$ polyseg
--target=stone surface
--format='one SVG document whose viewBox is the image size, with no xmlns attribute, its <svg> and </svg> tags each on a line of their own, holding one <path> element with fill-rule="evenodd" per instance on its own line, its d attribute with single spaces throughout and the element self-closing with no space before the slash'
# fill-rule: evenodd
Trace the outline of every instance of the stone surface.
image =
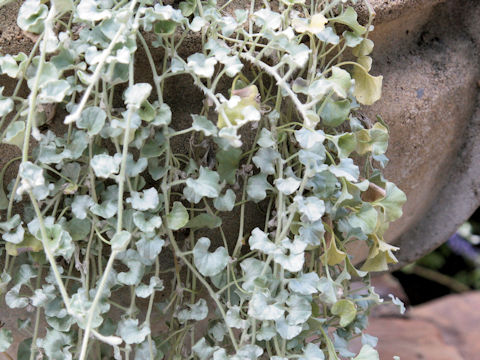
<svg viewBox="0 0 480 360">
<path fill-rule="evenodd" d="M 470 292 L 461 294 L 447 296 L 431 302 L 411 308 L 404 317 L 392 316 L 372 317 L 367 332 L 379 338 L 379 344 L 378 348 L 381 359 L 391 359 L 396 354 L 403 360 L 475 360 L 480 359 L 479 325 L 480 321 L 480 292 Z"/>
</svg>

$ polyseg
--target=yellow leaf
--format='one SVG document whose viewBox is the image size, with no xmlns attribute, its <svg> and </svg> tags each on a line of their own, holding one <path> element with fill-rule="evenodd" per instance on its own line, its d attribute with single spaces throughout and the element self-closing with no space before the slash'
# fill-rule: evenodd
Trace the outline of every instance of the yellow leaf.
<svg viewBox="0 0 480 360">
<path fill-rule="evenodd" d="M 43 250 L 42 242 L 37 239 L 31 234 L 25 234 L 23 241 L 18 244 L 14 244 L 9 242 L 7 242 L 5 246 L 8 255 L 13 256 L 17 256 L 24 252 L 38 252 Z"/>
<path fill-rule="evenodd" d="M 241 89 L 233 90 L 230 100 L 222 105 L 223 111 L 232 126 L 242 125 L 249 121 L 255 121 L 260 119 L 260 105 L 258 99 L 259 92 L 257 87 L 254 84 Z M 221 111 L 219 111 L 217 126 L 220 129 L 227 126 L 228 124 Z"/>
<path fill-rule="evenodd" d="M 342 251 L 341 251 L 337 248 L 335 239 L 332 239 L 326 252 L 321 258 L 323 262 L 327 261 L 328 266 L 333 266 L 338 264 L 342 262 L 345 258 L 346 257 L 346 253 Z"/>
<path fill-rule="evenodd" d="M 364 105 L 370 105 L 380 99 L 382 91 L 382 86 L 383 76 L 373 76 L 368 73 L 371 67 L 372 58 L 366 56 L 362 56 L 357 59 L 358 63 L 362 66 L 354 66 L 353 77 L 355 80 L 355 85 L 354 94 L 358 102 Z"/>
</svg>

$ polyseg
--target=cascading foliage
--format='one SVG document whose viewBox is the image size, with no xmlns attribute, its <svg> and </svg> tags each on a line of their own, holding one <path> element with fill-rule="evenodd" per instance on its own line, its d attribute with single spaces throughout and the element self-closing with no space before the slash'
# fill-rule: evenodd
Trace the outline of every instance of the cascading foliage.
<svg viewBox="0 0 480 360">
<path fill-rule="evenodd" d="M 22 153 L 2 168 L 0 199 L 3 270 L 0 283 L 0 293 L 10 309 L 27 309 L 33 316 L 18 321 L 18 329 L 5 326 L 0 330 L 0 353 L 12 344 L 12 331 L 26 335 L 18 350 L 17 359 L 170 359 L 377 360 L 376 338 L 363 333 L 370 308 L 382 301 L 370 285 L 368 272 L 384 270 L 395 260 L 395 248 L 382 240 L 389 223 L 401 217 L 405 194 L 380 174 L 387 161 L 388 129 L 381 119 L 373 124 L 359 115 L 359 105 L 370 105 L 380 98 L 382 77 L 370 75 L 373 42 L 367 38 L 374 12 L 367 2 L 363 5 L 370 17 L 367 24 L 359 24 L 354 1 L 324 0 L 239 1 L 65 0 L 25 0 L 18 11 L 18 25 L 34 43 L 31 52 L 0 56 L 1 75 L 17 80 L 17 86 L 0 96 L 1 138 L 4 143 L 18 146 Z M 370 250 L 362 266 L 349 253 L 355 244 L 367 245 Z M 4 190 L 3 179 L 7 167 L 20 163 L 17 176 Z M 186 85 L 198 93 L 198 105 L 192 109 L 192 99 L 183 98 Z M 348 350 L 349 340 L 361 337 L 361 351 Z M 187 122 L 178 120 L 182 111 L 192 113 Z M 184 55 L 187 43 L 199 51 Z M 167 99 L 186 106 L 177 109 Z M 354 280 L 364 284 L 352 288 Z"/>
</svg>

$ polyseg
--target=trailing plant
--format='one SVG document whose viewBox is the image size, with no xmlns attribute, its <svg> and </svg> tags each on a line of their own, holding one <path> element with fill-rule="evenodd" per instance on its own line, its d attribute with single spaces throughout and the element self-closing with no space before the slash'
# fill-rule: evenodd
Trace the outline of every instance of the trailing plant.
<svg viewBox="0 0 480 360">
<path fill-rule="evenodd" d="M 18 359 L 177 359 L 355 359 L 378 359 L 375 338 L 364 333 L 370 308 L 382 301 L 370 285 L 368 272 L 386 270 L 388 263 L 395 262 L 395 247 L 382 240 L 389 223 L 399 218 L 405 195 L 378 170 L 385 166 L 389 130 L 380 118 L 374 125 L 359 114 L 360 104 L 369 105 L 380 98 L 382 77 L 370 75 L 372 43 L 368 38 L 374 13 L 367 1 L 368 22 L 361 26 L 352 2 L 336 0 L 248 1 L 246 9 L 233 2 L 189 0 L 178 3 L 147 0 L 25 0 L 18 11 L 18 26 L 35 42 L 30 52 L 0 56 L 1 74 L 17 81 L 16 87 L 0 97 L 2 142 L 20 147 L 21 159 L 13 159 L 2 170 L 20 160 L 17 176 L 0 196 L 5 215 L 0 226 L 4 264 L 0 288 L 9 307 L 34 312 L 33 320 L 19 321 L 19 331 L 30 335 L 19 346 Z M 371 249 L 361 268 L 348 249 L 357 242 Z M 11 328 L 0 329 L 0 351 L 6 351 L 11 342 Z M 362 337 L 362 349 L 356 354 L 347 348 L 350 339 Z M 187 94 L 200 93 L 198 104 Z M 365 285 L 353 288 L 354 279 Z M 63 120 L 63 128 L 50 126 Z M 191 114 L 187 122 L 182 115 L 185 111 Z"/>
</svg>

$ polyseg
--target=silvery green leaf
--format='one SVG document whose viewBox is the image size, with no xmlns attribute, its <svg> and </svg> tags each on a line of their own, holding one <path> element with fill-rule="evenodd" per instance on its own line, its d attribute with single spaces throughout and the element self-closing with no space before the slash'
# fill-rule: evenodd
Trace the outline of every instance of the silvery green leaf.
<svg viewBox="0 0 480 360">
<path fill-rule="evenodd" d="M 87 216 L 87 210 L 94 205 L 94 202 L 90 196 L 86 195 L 75 195 L 74 199 L 71 206 L 72 210 L 72 212 L 77 219 L 85 219 Z"/>
<path fill-rule="evenodd" d="M 222 223 L 222 219 L 219 217 L 213 214 L 206 213 L 202 213 L 194 217 L 187 223 L 185 227 L 195 229 L 207 228 L 212 229 L 219 227 Z"/>
<path fill-rule="evenodd" d="M 62 256 L 65 260 L 69 261 L 73 254 L 75 248 L 71 237 L 69 233 L 65 230 L 59 224 L 49 225 L 45 224 L 45 228 L 47 237 L 48 238 L 43 240 L 44 246 L 48 246 L 50 250 L 54 256 Z M 41 230 L 38 230 L 35 236 L 37 239 L 42 240 Z"/>
<path fill-rule="evenodd" d="M 310 301 L 304 296 L 299 295 L 295 294 L 291 294 L 287 301 L 288 309 L 288 315 L 286 319 L 288 323 L 292 325 L 296 325 L 305 323 L 309 319 L 312 314 L 312 307 Z"/>
<path fill-rule="evenodd" d="M 229 147 L 238 148 L 242 146 L 241 136 L 237 133 L 237 128 L 235 127 L 224 127 L 222 128 L 221 128 L 218 134 L 219 140 L 223 141 L 222 142 L 218 144 L 224 149 L 228 148 Z"/>
<path fill-rule="evenodd" d="M 14 279 L 15 284 L 17 284 L 24 285 L 29 283 L 31 278 L 36 278 L 37 276 L 37 270 L 36 272 L 32 265 L 24 264 L 22 264 L 16 273 Z"/>
<path fill-rule="evenodd" d="M 342 177 L 351 182 L 356 182 L 360 174 L 358 166 L 356 166 L 351 158 L 347 158 L 345 159 L 341 159 L 339 165 L 330 165 L 329 170 L 333 174 L 338 177 Z"/>
<path fill-rule="evenodd" d="M 329 81 L 323 78 L 315 80 L 312 83 L 308 83 L 306 79 L 301 78 L 297 78 L 292 85 L 292 90 L 298 93 L 302 93 L 311 97 L 312 100 L 319 101 L 327 95 L 333 88 L 333 84 Z M 312 132 L 314 130 L 307 130 Z"/>
<path fill-rule="evenodd" d="M 329 82 L 333 85 L 333 91 L 341 98 L 347 98 L 348 92 L 352 84 L 352 80 L 350 75 L 347 71 L 333 65 L 332 70 L 332 74 L 330 78 L 328 78 Z"/>
<path fill-rule="evenodd" d="M 146 169 L 148 165 L 148 161 L 146 158 L 140 157 L 137 162 L 134 161 L 133 156 L 130 152 L 127 156 L 126 171 L 126 175 L 129 177 L 134 177 L 142 173 Z"/>
<path fill-rule="evenodd" d="M 228 147 L 228 149 L 222 149 L 216 152 L 216 158 L 218 162 L 217 170 L 221 180 L 225 180 L 227 183 L 232 185 L 236 183 L 236 176 L 239 165 L 242 155 L 242 150 L 238 148 Z"/>
<path fill-rule="evenodd" d="M 385 190 L 386 194 L 384 198 L 375 203 L 383 208 L 385 219 L 388 221 L 392 221 L 396 220 L 402 216 L 402 207 L 406 200 L 406 196 L 404 192 L 399 189 L 396 185 L 387 181 Z"/>
<path fill-rule="evenodd" d="M 19 10 L 17 19 L 17 23 L 20 28 L 25 31 L 34 33 L 39 34 L 43 32 L 44 28 L 44 22 L 47 17 L 48 11 L 48 7 L 40 2 L 40 0 L 26 0 L 22 5 Z"/>
<path fill-rule="evenodd" d="M 222 342 L 225 337 L 226 333 L 227 335 L 227 330 L 225 325 L 223 322 L 217 321 L 219 322 L 214 322 L 214 324 L 208 329 L 208 333 L 210 337 L 214 339 L 218 342 Z"/>
<path fill-rule="evenodd" d="M 121 231 L 116 233 L 111 240 L 111 245 L 112 251 L 119 252 L 123 251 L 127 248 L 131 238 L 131 234 L 127 231 L 123 230 Z"/>
<path fill-rule="evenodd" d="M 363 233 L 368 235 L 374 233 L 376 228 L 378 215 L 377 211 L 368 203 L 364 203 L 361 208 L 357 212 L 353 212 L 348 218 L 348 223 L 354 228 L 360 228 Z"/>
<path fill-rule="evenodd" d="M 125 202 L 130 203 L 133 209 L 143 211 L 156 209 L 159 204 L 160 200 L 158 195 L 158 191 L 153 187 L 140 192 L 131 192 L 131 197 L 127 198 Z"/>
<path fill-rule="evenodd" d="M 201 53 L 195 53 L 187 58 L 187 66 L 191 68 L 194 72 L 198 76 L 206 78 L 210 78 L 213 76 L 215 68 L 217 61 L 214 57 L 208 57 Z"/>
<path fill-rule="evenodd" d="M 27 57 L 25 53 L 21 52 L 15 56 L 8 54 L 4 56 L 0 56 L 0 63 L 1 73 L 6 75 L 12 78 L 17 78 L 25 69 Z M 18 65 L 17 63 L 18 60 Z"/>
<path fill-rule="evenodd" d="M 161 252 L 165 242 L 164 240 L 157 236 L 152 238 L 148 238 L 143 235 L 141 239 L 135 242 L 135 245 L 139 254 L 145 265 L 151 265 L 155 259 Z"/>
<path fill-rule="evenodd" d="M 351 28 L 356 34 L 361 35 L 365 33 L 367 29 L 359 24 L 357 20 L 357 13 L 353 7 L 349 6 L 348 8 L 339 15 L 337 17 L 329 19 L 332 22 L 337 22 L 345 25 Z"/>
<path fill-rule="evenodd" d="M 210 359 L 215 350 L 216 349 L 208 345 L 205 339 L 206 338 L 201 338 L 192 348 L 193 354 L 197 355 L 200 360 L 206 360 Z"/>
<path fill-rule="evenodd" d="M 271 357 L 271 360 L 289 360 L 285 357 L 278 356 L 275 356 Z"/>
<path fill-rule="evenodd" d="M 318 292 L 318 287 L 320 284 L 320 280 L 318 276 L 315 272 L 309 272 L 311 273 L 301 274 L 295 278 L 290 279 L 288 283 L 289 289 L 294 292 L 303 295 L 309 295 L 314 294 Z"/>
<path fill-rule="evenodd" d="M 180 323 L 184 323 L 190 320 L 200 321 L 206 318 L 208 314 L 208 309 L 206 301 L 203 298 L 198 300 L 195 304 L 186 304 L 189 309 L 184 309 L 178 312 L 176 316 Z"/>
<path fill-rule="evenodd" d="M 222 195 L 221 195 L 216 198 L 215 198 L 213 203 L 215 208 L 220 211 L 225 211 L 229 212 L 233 209 L 235 204 L 236 196 L 233 190 L 229 189 L 224 193 L 226 194 Z"/>
<path fill-rule="evenodd" d="M 253 200 L 254 202 L 258 202 L 266 198 L 267 194 L 266 193 L 267 190 L 271 190 L 274 188 L 267 182 L 267 174 L 262 173 L 249 177 L 247 183 L 247 192 L 249 199 Z"/>
<path fill-rule="evenodd" d="M 29 303 L 29 299 L 27 297 L 21 296 L 20 295 L 20 289 L 22 285 L 23 284 L 17 284 L 8 291 L 5 295 L 5 301 L 8 307 L 12 308 L 22 308 L 26 307 Z"/>
<path fill-rule="evenodd" d="M 72 341 L 71 337 L 67 334 L 54 330 L 47 329 L 47 333 L 45 337 L 37 340 L 37 346 L 45 350 L 44 352 L 48 359 L 55 360 L 71 360 L 73 359 L 72 355 L 69 350 L 72 346 Z"/>
<path fill-rule="evenodd" d="M 210 240 L 205 237 L 201 237 L 197 242 L 193 250 L 194 263 L 197 268 L 202 275 L 207 276 L 213 276 L 219 274 L 227 265 L 229 258 L 227 250 L 223 247 L 219 247 L 212 253 L 208 251 L 210 244 Z"/>
<path fill-rule="evenodd" d="M 267 237 L 269 236 L 257 227 L 253 230 L 249 239 L 249 243 L 251 251 L 258 250 L 267 255 L 274 254 L 277 250 L 277 246 Z"/>
<path fill-rule="evenodd" d="M 257 167 L 260 168 L 263 174 L 275 174 L 275 162 L 281 158 L 280 154 L 276 150 L 269 148 L 261 148 L 252 159 L 252 160 Z"/>
<path fill-rule="evenodd" d="M 13 100 L 9 98 L 5 98 L 2 96 L 3 88 L 4 87 L 0 87 L 0 116 L 4 116 L 11 112 L 14 108 L 14 104 Z"/>
<path fill-rule="evenodd" d="M 242 271 L 243 269 L 244 277 L 243 275 L 244 281 L 242 287 L 245 291 L 252 292 L 255 288 L 255 280 L 260 277 L 264 269 L 265 263 L 257 259 L 252 258 L 248 258 L 244 260 L 240 264 Z M 265 272 L 264 276 L 267 277 L 271 276 L 272 272 L 271 267 L 268 266 Z"/>
<path fill-rule="evenodd" d="M 301 333 L 302 329 L 302 326 L 296 325 L 290 325 L 283 317 L 276 321 L 276 329 L 279 334 L 283 339 L 290 340 L 294 338 Z"/>
<path fill-rule="evenodd" d="M 95 204 L 90 207 L 90 211 L 94 214 L 103 218 L 107 219 L 111 218 L 116 214 L 118 209 L 116 201 L 104 201 L 100 204 Z"/>
<path fill-rule="evenodd" d="M 0 295 L 3 295 L 5 292 L 10 281 L 11 281 L 11 275 L 5 272 L 1 272 L 3 273 L 0 276 Z"/>
<path fill-rule="evenodd" d="M 5 352 L 6 352 L 13 342 L 13 336 L 11 331 L 7 329 L 3 328 L 1 329 L 0 330 L 0 353 Z"/>
<path fill-rule="evenodd" d="M 236 305 L 234 306 L 233 306 L 227 311 L 226 316 L 226 324 L 228 327 L 240 329 L 245 329 L 249 326 L 249 321 L 241 318 L 240 313 L 240 307 Z"/>
<path fill-rule="evenodd" d="M 76 123 L 77 127 L 81 129 L 86 129 L 89 136 L 93 136 L 99 134 L 103 127 L 105 123 L 106 118 L 106 114 L 104 110 L 98 107 L 88 107 L 82 111 L 80 119 Z"/>
<path fill-rule="evenodd" d="M 183 227 L 187 224 L 189 219 L 189 215 L 187 211 L 181 202 L 176 201 L 173 204 L 172 208 L 170 212 L 167 216 L 166 222 L 169 229 L 174 230 L 178 230 Z"/>
<path fill-rule="evenodd" d="M 282 304 L 274 301 L 276 300 L 261 292 L 255 292 L 249 302 L 248 315 L 258 320 L 264 321 L 265 320 L 277 320 L 283 317 L 285 310 Z"/>
<path fill-rule="evenodd" d="M 17 191 L 18 194 L 21 194 L 26 191 L 30 191 L 43 186 L 45 183 L 45 179 L 43 175 L 43 169 L 40 167 L 28 161 L 20 164 L 19 170 L 19 174 L 21 178 L 21 185 Z M 41 198 L 37 200 L 42 200 Z"/>
<path fill-rule="evenodd" d="M 237 56 L 228 56 L 223 58 L 219 61 L 225 66 L 225 71 L 228 77 L 233 77 L 239 73 L 243 67 L 243 63 L 241 62 Z"/>
<path fill-rule="evenodd" d="M 76 13 L 79 19 L 88 22 L 94 22 L 110 18 L 112 12 L 107 9 L 99 9 L 98 6 L 102 4 L 97 1 L 93 0 L 81 0 L 76 9 Z"/>
<path fill-rule="evenodd" d="M 163 281 L 157 277 L 152 277 L 151 276 L 149 285 L 143 284 L 143 283 L 137 286 L 135 290 L 135 295 L 141 298 L 146 298 L 150 296 L 154 291 L 160 291 L 164 290 Z"/>
<path fill-rule="evenodd" d="M 156 115 L 152 123 L 153 124 L 157 126 L 167 126 L 171 123 L 172 115 L 171 110 L 168 104 L 164 103 L 161 104 L 161 105 L 157 107 L 157 110 Z"/>
<path fill-rule="evenodd" d="M 302 355 L 299 360 L 324 360 L 325 358 L 323 351 L 320 349 L 318 345 L 312 343 L 308 343 L 304 349 L 304 351 Z"/>
<path fill-rule="evenodd" d="M 335 127 L 339 126 L 347 120 L 350 113 L 351 107 L 351 103 L 348 99 L 338 100 L 326 99 L 324 104 L 322 104 L 322 110 L 320 114 L 319 114 L 322 119 L 322 124 L 329 127 Z"/>
<path fill-rule="evenodd" d="M 196 32 L 200 31 L 203 27 L 204 26 L 208 24 L 207 21 L 203 18 L 199 16 L 195 16 L 192 21 L 190 25 L 190 30 L 194 31 L 192 32 Z"/>
<path fill-rule="evenodd" d="M 122 272 L 118 273 L 117 277 L 118 281 L 122 284 L 129 285 L 138 285 L 143 277 L 145 270 L 145 266 L 142 262 L 140 257 L 137 251 L 132 249 L 128 249 L 125 253 L 119 255 L 118 257 L 122 262 L 128 266 L 128 272 Z"/>
<path fill-rule="evenodd" d="M 290 195 L 297 191 L 301 183 L 301 181 L 297 179 L 292 177 L 289 177 L 285 179 L 275 179 L 274 183 L 278 190 L 285 195 Z"/>
<path fill-rule="evenodd" d="M 276 331 L 274 326 L 269 322 L 262 322 L 261 328 L 259 329 L 257 333 L 256 338 L 258 341 L 270 340 L 271 339 L 276 335 Z"/>
<path fill-rule="evenodd" d="M 308 177 L 312 177 L 321 172 L 328 169 L 328 165 L 324 163 L 326 158 L 325 149 L 322 144 L 319 144 L 313 148 L 309 150 L 301 150 L 298 152 L 298 156 L 300 163 L 304 165 L 306 174 Z"/>
<path fill-rule="evenodd" d="M 56 298 L 55 289 L 56 288 L 52 285 L 48 284 L 43 286 L 41 289 L 35 289 L 34 295 L 31 298 L 32 305 L 36 307 L 43 306 L 44 306 L 49 302 L 55 298 Z"/>
<path fill-rule="evenodd" d="M 319 281 L 320 281 L 318 288 L 319 292 L 321 293 L 319 297 L 321 301 L 325 301 L 324 302 L 329 305 L 332 305 L 337 302 L 335 283 L 332 280 L 325 277 L 321 277 Z"/>
<path fill-rule="evenodd" d="M 349 47 L 355 47 L 361 43 L 364 39 L 363 37 L 359 35 L 349 31 L 345 31 L 343 34 L 343 36 L 345 40 L 345 44 Z"/>
<path fill-rule="evenodd" d="M 317 38 L 323 42 L 333 45 L 337 45 L 340 41 L 340 37 L 337 35 L 332 27 L 325 27 L 321 32 L 314 34 L 318 37 Z"/>
<path fill-rule="evenodd" d="M 309 149 L 320 143 L 321 145 L 325 139 L 325 133 L 321 130 L 316 130 L 314 131 L 306 128 L 302 128 L 302 129 L 295 131 L 295 138 L 299 143 L 301 147 L 305 149 Z"/>
<path fill-rule="evenodd" d="M 152 86 L 147 83 L 137 83 L 127 88 L 124 94 L 125 103 L 127 104 L 127 107 L 132 106 L 137 109 L 139 109 L 144 101 L 147 100 L 150 95 L 152 90 Z"/>
<path fill-rule="evenodd" d="M 163 355 L 159 354 L 154 340 L 152 338 L 152 345 L 154 346 L 150 346 L 150 344 L 148 340 L 143 341 L 141 344 L 136 346 L 135 349 L 135 355 L 134 360 L 150 360 L 151 358 L 151 354 L 153 355 L 153 359 L 157 359 L 157 353 L 162 359 Z"/>
<path fill-rule="evenodd" d="M 138 211 L 134 213 L 133 217 L 133 221 L 136 226 L 143 232 L 152 232 L 157 228 L 159 228 L 162 224 L 162 220 L 160 216 L 156 215 L 147 215 L 143 212 L 138 212 Z"/>
<path fill-rule="evenodd" d="M 105 154 L 100 154 L 98 155 L 94 155 L 91 160 L 90 165 L 94 171 L 97 177 L 106 178 L 110 177 L 114 174 L 118 173 L 121 159 L 118 157 L 113 157 L 109 155 Z"/>
<path fill-rule="evenodd" d="M 343 133 L 343 134 L 332 136 L 328 139 L 334 143 L 337 149 L 338 156 L 341 158 L 346 158 L 355 150 L 357 146 L 357 142 L 354 134 L 350 133 Z"/>
<path fill-rule="evenodd" d="M 71 236 L 73 241 L 84 240 L 87 238 L 90 233 L 90 229 L 93 227 L 89 219 L 80 220 L 76 218 L 72 218 L 72 219 L 66 222 L 64 226 Z"/>
<path fill-rule="evenodd" d="M 62 102 L 66 95 L 70 93 L 72 89 L 71 88 L 69 83 L 65 80 L 54 80 L 50 81 L 43 86 L 42 87 L 38 97 L 39 102 L 44 104 L 53 103 L 58 103 Z"/>
<path fill-rule="evenodd" d="M 295 44 L 289 46 L 289 53 L 284 55 L 281 60 L 286 62 L 290 68 L 303 68 L 306 64 L 309 58 L 311 51 L 309 47 L 302 43 L 303 44 Z"/>
<path fill-rule="evenodd" d="M 297 272 L 301 270 L 305 261 L 304 256 L 304 251 L 307 244 L 300 240 L 301 239 L 296 238 L 292 243 L 289 239 L 284 239 L 281 244 L 282 244 L 282 251 L 275 252 L 274 257 L 274 261 L 280 265 L 285 269 L 290 272 Z"/>
<path fill-rule="evenodd" d="M 220 177 L 218 173 L 207 168 L 201 166 L 198 179 L 194 179 L 188 178 L 186 182 L 187 185 L 184 189 L 184 195 L 186 196 L 187 200 L 194 203 L 198 203 L 203 197 L 214 198 L 218 197 L 222 186 L 219 182 L 220 182 Z"/>
<path fill-rule="evenodd" d="M 74 315 L 76 321 L 80 328 L 85 329 L 87 325 L 89 313 L 92 303 L 89 299 L 85 288 L 79 288 L 77 292 L 71 298 L 71 310 Z M 101 316 L 101 307 L 96 307 L 92 321 L 92 327 L 97 328 L 102 324 L 103 320 Z"/>
<path fill-rule="evenodd" d="M 392 303 L 398 306 L 400 311 L 400 314 L 404 314 L 406 310 L 404 303 L 398 298 L 391 294 L 387 295 L 392 299 Z"/>
<path fill-rule="evenodd" d="M 18 244 L 22 242 L 24 238 L 25 232 L 25 231 L 22 226 L 22 225 L 19 224 L 15 229 L 10 231 L 3 234 L 2 237 L 6 242 L 14 244 Z"/>
<path fill-rule="evenodd" d="M 139 319 L 124 319 L 119 322 L 117 331 L 116 333 L 124 340 L 126 344 L 137 344 L 142 343 L 145 339 L 150 333 L 150 328 L 145 323 L 138 327 Z"/>
<path fill-rule="evenodd" d="M 325 205 L 324 201 L 314 196 L 305 197 L 295 196 L 295 202 L 301 215 L 311 222 L 315 222 L 321 219 L 325 212 Z"/>
<path fill-rule="evenodd" d="M 14 145 L 19 146 L 17 147 L 22 148 L 24 139 L 25 125 L 25 121 L 16 121 L 11 123 L 10 123 L 6 130 L 5 136 L 2 142 L 7 144 Z M 1 108 L 2 104 L 0 99 L 0 114 L 1 112 Z"/>
<path fill-rule="evenodd" d="M 195 131 L 202 132 L 207 136 L 215 135 L 216 136 L 218 131 L 215 125 L 209 120 L 204 116 L 203 116 L 192 114 L 193 122 L 192 127 Z"/>
<path fill-rule="evenodd" d="M 256 25 L 272 30 L 276 30 L 280 28 L 282 23 L 281 13 L 274 12 L 268 9 L 262 9 L 255 12 L 254 17 Z"/>
<path fill-rule="evenodd" d="M 257 143 L 260 147 L 264 148 L 273 147 L 276 143 L 273 138 L 273 136 L 271 132 L 267 129 L 266 128 L 262 128 L 259 138 L 257 141 Z"/>
<path fill-rule="evenodd" d="M 335 348 L 338 352 L 340 356 L 347 358 L 347 357 L 350 358 L 355 356 L 355 353 L 351 352 L 348 348 L 349 343 L 348 342 L 345 338 L 343 338 L 337 334 L 339 332 L 337 331 L 333 333 L 334 340 L 333 344 Z"/>
<path fill-rule="evenodd" d="M 263 353 L 263 349 L 257 345 L 247 344 L 248 345 L 243 345 L 232 358 L 232 360 L 247 360 L 245 359 L 253 360 L 258 359 Z"/>
<path fill-rule="evenodd" d="M 379 355 L 377 351 L 374 348 L 367 344 L 368 345 L 363 345 L 358 355 L 351 360 L 380 360 Z"/>
</svg>

